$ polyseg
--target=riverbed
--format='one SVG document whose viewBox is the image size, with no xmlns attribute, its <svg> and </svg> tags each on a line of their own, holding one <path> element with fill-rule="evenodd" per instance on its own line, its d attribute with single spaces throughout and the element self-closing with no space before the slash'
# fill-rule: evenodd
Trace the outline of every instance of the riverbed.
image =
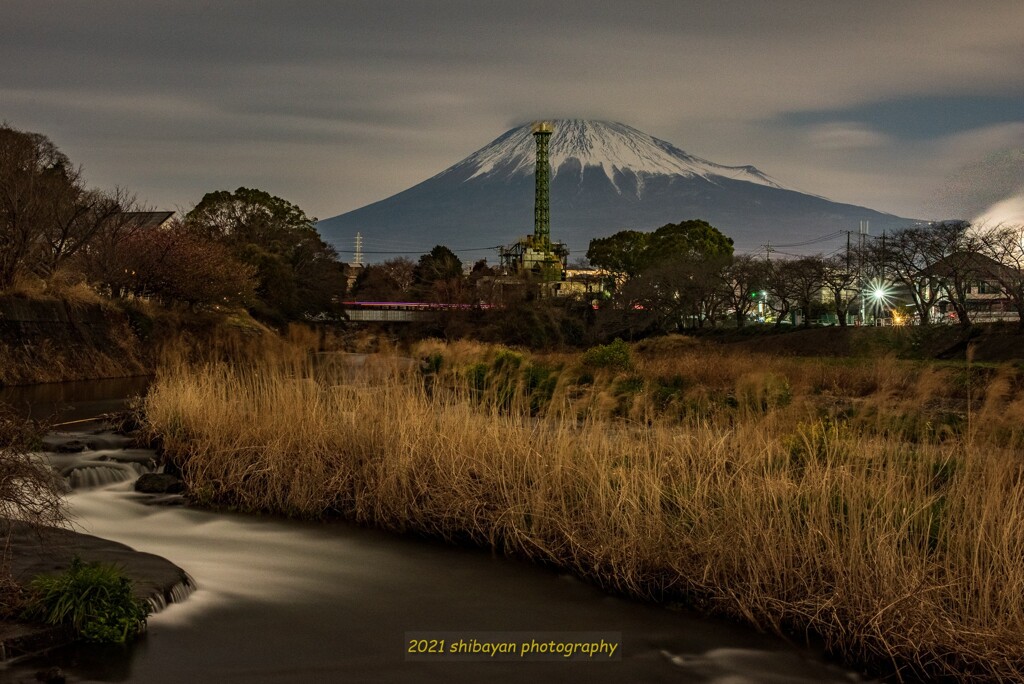
<svg viewBox="0 0 1024 684">
<path fill-rule="evenodd" d="M 121 469 L 126 480 L 98 486 L 95 478 L 77 478 L 87 485 L 68 496 L 77 529 L 165 557 L 188 572 L 198 587 L 188 599 L 151 617 L 147 636 L 128 648 L 68 648 L 0 669 L 0 681 L 34 681 L 35 672 L 57 665 L 71 682 L 423 682 L 585 681 L 590 682 L 860 682 L 856 674 L 827 662 L 820 654 L 748 628 L 606 594 L 566 574 L 471 549 L 366 529 L 340 522 L 318 524 L 198 510 L 133 492 L 130 469 Z M 544 661 L 482 657 L 461 660 L 444 653 L 410 656 L 410 643 L 424 635 L 452 641 L 532 639 L 572 642 L 598 634 L 617 645 L 615 655 Z M 87 434 L 66 433 L 55 438 L 88 441 Z M 94 462 L 98 455 L 87 450 L 80 457 Z M 116 461 L 117 453 L 99 454 Z"/>
</svg>

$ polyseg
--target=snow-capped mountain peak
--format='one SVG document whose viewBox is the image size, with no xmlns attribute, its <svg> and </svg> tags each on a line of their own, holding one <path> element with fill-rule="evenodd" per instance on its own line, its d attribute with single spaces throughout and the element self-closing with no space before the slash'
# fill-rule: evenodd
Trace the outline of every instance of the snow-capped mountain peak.
<svg viewBox="0 0 1024 684">
<path fill-rule="evenodd" d="M 642 188 L 644 177 L 656 175 L 698 177 L 713 181 L 716 176 L 778 188 L 783 186 L 751 166 L 725 166 L 690 155 L 669 143 L 621 123 L 573 119 L 551 120 L 554 130 L 549 143 L 549 156 L 553 176 L 557 176 L 562 167 L 574 161 L 582 168 L 598 166 L 612 183 L 616 184 L 616 173 L 632 173 L 638 179 L 637 188 Z M 525 124 L 509 131 L 453 168 L 469 172 L 466 180 L 493 175 L 533 174 L 535 166 L 535 145 L 531 125 Z"/>
<path fill-rule="evenodd" d="M 796 242 L 820 249 L 813 237 L 858 226 L 858 221 L 870 220 L 873 230 L 897 229 L 910 221 L 859 206 L 842 204 L 782 186 L 752 166 L 726 166 L 693 156 L 670 144 L 621 123 L 580 120 L 554 120 L 548 151 L 553 173 L 550 188 L 551 235 L 576 254 L 585 253 L 590 241 L 624 229 L 647 230 L 689 219 L 704 219 L 733 239 L 737 250 L 752 251 L 769 241 L 777 246 Z M 392 254 L 398 241 L 409 247 L 408 257 L 424 253 L 440 243 L 475 259 L 484 256 L 479 248 L 510 243 L 534 230 L 536 145 L 530 123 L 514 128 L 451 167 L 386 199 L 319 222 L 316 227 L 343 252 L 351 247 L 357 234 L 366 238 L 367 249 Z"/>
</svg>

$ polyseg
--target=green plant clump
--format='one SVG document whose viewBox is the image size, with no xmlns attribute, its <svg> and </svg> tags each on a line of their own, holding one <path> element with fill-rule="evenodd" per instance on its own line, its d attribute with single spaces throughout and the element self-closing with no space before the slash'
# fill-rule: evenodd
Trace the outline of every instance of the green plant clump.
<svg viewBox="0 0 1024 684">
<path fill-rule="evenodd" d="M 598 345 L 587 350 L 582 357 L 582 363 L 585 367 L 596 368 L 603 368 L 622 371 L 629 370 L 632 366 L 631 352 L 628 344 L 620 339 L 616 339 L 612 343 L 605 345 Z"/>
<path fill-rule="evenodd" d="M 151 610 L 148 602 L 134 598 L 132 591 L 132 583 L 117 566 L 100 563 L 85 563 L 76 556 L 68 569 L 60 575 L 37 577 L 29 584 L 33 595 L 26 617 L 70 629 L 77 637 L 87 641 L 101 643 L 124 643 L 144 631 Z"/>
</svg>

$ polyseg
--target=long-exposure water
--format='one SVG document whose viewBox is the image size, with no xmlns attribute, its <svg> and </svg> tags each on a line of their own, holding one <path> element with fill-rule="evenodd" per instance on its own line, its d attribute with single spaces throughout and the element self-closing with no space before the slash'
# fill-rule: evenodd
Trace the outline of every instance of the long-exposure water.
<svg viewBox="0 0 1024 684">
<path fill-rule="evenodd" d="M 135 682 L 510 682 L 533 681 L 644 682 L 857 682 L 857 675 L 824 661 L 818 654 L 744 627 L 608 595 L 566 574 L 495 556 L 484 550 L 459 548 L 339 523 L 302 523 L 275 518 L 219 513 L 154 502 L 153 498 L 135 493 L 129 480 L 75 490 L 69 498 L 77 529 L 163 556 L 188 571 L 199 587 L 188 599 L 151 617 L 147 636 L 129 648 L 73 647 L 0 668 L 0 681 L 35 681 L 33 673 L 57 664 L 70 681 Z M 601 632 L 618 641 L 617 658 L 546 662 L 487 659 L 464 662 L 441 656 L 421 661 L 407 658 L 411 633 L 425 632 L 452 638 L 502 639 L 508 636 L 575 639 L 579 634 Z M 94 462 L 98 455 L 87 450 L 75 457 Z M 132 469 L 121 469 L 111 477 L 135 477 Z M 85 433 L 58 437 L 88 441 Z M 117 459 L 112 451 L 98 456 Z"/>
</svg>

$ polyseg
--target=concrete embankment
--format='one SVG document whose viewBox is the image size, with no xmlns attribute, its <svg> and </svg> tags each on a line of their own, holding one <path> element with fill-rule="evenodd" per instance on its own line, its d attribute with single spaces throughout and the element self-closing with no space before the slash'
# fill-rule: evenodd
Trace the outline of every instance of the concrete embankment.
<svg viewBox="0 0 1024 684">
<path fill-rule="evenodd" d="M 76 304 L 58 300 L 34 300 L 11 296 L 0 297 L 0 385 L 14 385 L 75 380 L 132 376 L 151 372 L 151 355 L 137 320 L 125 309 L 106 303 Z"/>
</svg>

